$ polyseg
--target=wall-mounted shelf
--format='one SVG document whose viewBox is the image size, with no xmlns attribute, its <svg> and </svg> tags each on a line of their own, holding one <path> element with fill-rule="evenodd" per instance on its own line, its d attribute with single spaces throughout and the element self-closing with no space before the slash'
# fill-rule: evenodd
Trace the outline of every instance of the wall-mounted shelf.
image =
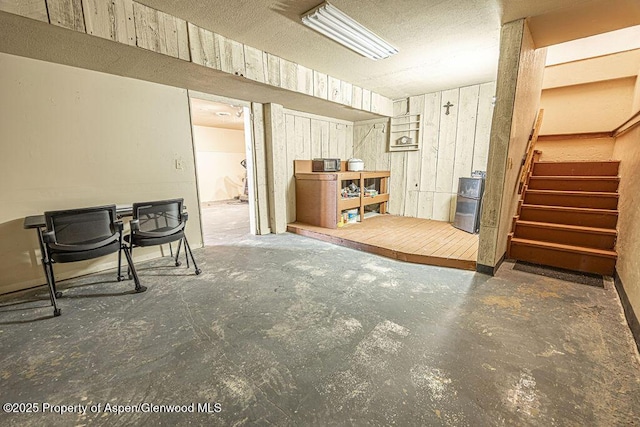
<svg viewBox="0 0 640 427">
<path fill-rule="evenodd" d="M 420 114 L 405 114 L 403 115 L 395 116 L 391 118 L 391 122 L 389 146 L 389 151 L 412 151 L 419 150 L 420 133 L 422 120 Z"/>
</svg>

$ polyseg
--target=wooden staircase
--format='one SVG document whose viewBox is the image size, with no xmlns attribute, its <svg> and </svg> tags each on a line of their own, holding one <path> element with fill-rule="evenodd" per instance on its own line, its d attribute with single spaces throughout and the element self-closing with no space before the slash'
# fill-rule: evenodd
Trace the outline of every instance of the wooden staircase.
<svg viewBox="0 0 640 427">
<path fill-rule="evenodd" d="M 613 275 L 617 255 L 615 251 L 618 197 L 618 162 L 535 162 L 523 188 L 518 213 L 514 219 L 512 232 L 509 236 L 508 258 L 588 273 Z"/>
</svg>

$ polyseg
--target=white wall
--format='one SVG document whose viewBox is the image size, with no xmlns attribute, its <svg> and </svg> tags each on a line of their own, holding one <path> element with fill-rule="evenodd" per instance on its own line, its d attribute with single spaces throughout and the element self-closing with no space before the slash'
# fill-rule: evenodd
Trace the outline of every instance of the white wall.
<svg viewBox="0 0 640 427">
<path fill-rule="evenodd" d="M 188 236 L 193 247 L 202 245 L 195 181 L 195 172 L 187 90 L 4 54 L 0 54 L 0 182 L 2 186 L 2 202 L 0 206 L 0 293 L 46 283 L 41 266 L 36 232 L 22 229 L 24 217 L 50 210 L 108 204 L 123 204 L 138 201 L 183 197 L 190 213 Z M 86 262 L 58 265 L 54 268 L 61 279 L 113 266 L 116 259 L 114 255 Z M 137 251 L 136 259 L 161 255 L 158 248 Z M 182 163 L 182 169 L 176 169 L 176 159 Z"/>
<path fill-rule="evenodd" d="M 200 203 L 233 199 L 244 192 L 244 181 L 246 170 L 239 163 L 246 158 L 244 135 L 244 130 L 238 130 L 217 128 L 202 126 L 194 126 L 194 140 L 196 151 Z"/>
</svg>

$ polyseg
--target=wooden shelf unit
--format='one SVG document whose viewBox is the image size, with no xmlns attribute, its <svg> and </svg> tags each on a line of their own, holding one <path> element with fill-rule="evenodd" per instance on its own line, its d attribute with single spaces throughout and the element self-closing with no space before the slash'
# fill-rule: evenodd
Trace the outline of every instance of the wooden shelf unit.
<svg viewBox="0 0 640 427">
<path fill-rule="evenodd" d="M 360 221 L 364 220 L 365 207 L 374 204 L 380 204 L 380 214 L 386 213 L 386 204 L 389 199 L 388 188 L 389 171 L 371 171 L 351 172 L 346 170 L 346 162 L 342 162 L 340 172 L 311 172 L 311 161 L 299 160 L 294 161 L 296 184 L 296 214 L 297 222 L 333 229 L 337 228 L 342 212 L 346 210 L 358 209 Z M 355 181 L 360 189 L 360 196 L 347 198 L 342 197 L 341 192 L 344 181 Z M 365 183 L 371 180 L 380 180 L 374 184 L 379 188 L 379 193 L 374 197 L 364 195 Z"/>
<path fill-rule="evenodd" d="M 407 114 L 391 117 L 391 128 L 389 134 L 389 151 L 408 151 L 419 150 L 419 143 L 422 124 L 422 118 L 420 114 L 413 114 Z M 410 138 L 412 142 L 408 143 L 403 142 L 403 138 Z"/>
</svg>

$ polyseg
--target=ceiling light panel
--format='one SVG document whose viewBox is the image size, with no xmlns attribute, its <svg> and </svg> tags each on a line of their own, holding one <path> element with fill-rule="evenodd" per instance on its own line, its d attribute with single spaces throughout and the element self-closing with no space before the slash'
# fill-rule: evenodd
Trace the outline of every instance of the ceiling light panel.
<svg viewBox="0 0 640 427">
<path fill-rule="evenodd" d="M 303 24 L 365 57 L 375 60 L 383 59 L 398 53 L 398 49 L 391 45 L 335 7 L 327 2 L 325 2 L 306 13 L 301 17 Z"/>
</svg>

